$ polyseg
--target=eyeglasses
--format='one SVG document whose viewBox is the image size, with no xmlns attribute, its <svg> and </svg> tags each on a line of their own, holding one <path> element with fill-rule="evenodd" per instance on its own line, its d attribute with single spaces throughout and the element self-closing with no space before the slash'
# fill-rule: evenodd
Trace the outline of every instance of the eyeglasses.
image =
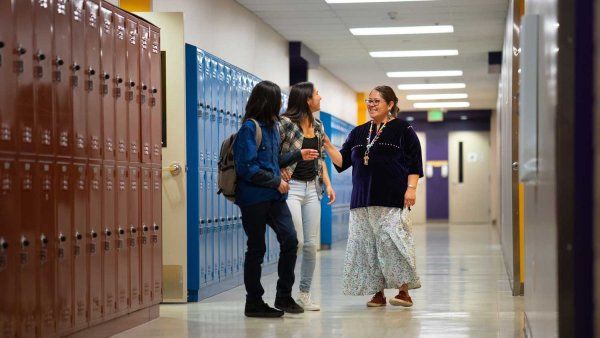
<svg viewBox="0 0 600 338">
<path fill-rule="evenodd" d="M 368 105 L 379 105 L 382 101 L 383 100 L 375 99 L 365 99 L 365 103 Z"/>
</svg>

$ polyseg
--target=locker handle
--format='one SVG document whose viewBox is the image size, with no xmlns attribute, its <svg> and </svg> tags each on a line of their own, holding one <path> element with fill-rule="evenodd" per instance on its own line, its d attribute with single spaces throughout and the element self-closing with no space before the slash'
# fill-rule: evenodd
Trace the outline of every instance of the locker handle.
<svg viewBox="0 0 600 338">
<path fill-rule="evenodd" d="M 130 230 L 131 233 L 134 234 L 138 231 L 137 230 L 135 227 L 131 227 Z"/>
<path fill-rule="evenodd" d="M 43 233 L 40 237 L 40 239 L 42 243 L 42 244 L 46 245 L 44 244 L 48 244 L 48 239 Z"/>
<path fill-rule="evenodd" d="M 27 51 L 26 49 L 22 47 L 18 47 L 16 50 L 17 54 L 22 55 L 24 55 Z"/>
<path fill-rule="evenodd" d="M 228 217 L 227 220 L 228 221 L 232 221 L 232 217 Z"/>
<path fill-rule="evenodd" d="M 82 239 L 82 235 L 78 232 L 76 232 L 75 237 L 77 240 L 81 240 Z"/>
<path fill-rule="evenodd" d="M 6 242 L 2 237 L 0 240 L 0 249 L 4 250 L 8 249 L 9 245 L 8 242 Z"/>
<path fill-rule="evenodd" d="M 209 219 L 208 218 L 207 223 L 211 224 L 209 223 L 212 223 L 212 221 L 213 220 Z"/>
<path fill-rule="evenodd" d="M 123 79 L 121 77 L 117 76 L 115 80 L 117 81 L 115 82 L 119 84 L 123 83 Z"/>
<path fill-rule="evenodd" d="M 143 231 L 146 232 L 149 230 L 149 227 L 145 225 L 143 227 Z"/>
<path fill-rule="evenodd" d="M 154 230 L 157 231 L 161 228 L 159 226 L 155 224 L 154 226 Z"/>
<path fill-rule="evenodd" d="M 147 90 L 148 87 L 146 86 L 148 85 L 142 84 L 142 90 Z"/>
<path fill-rule="evenodd" d="M 211 109 L 210 105 L 206 105 L 206 108 L 210 110 Z"/>
<path fill-rule="evenodd" d="M 63 66 L 64 64 L 64 60 L 59 57 L 57 57 L 55 61 L 55 65 L 59 66 Z"/>
<path fill-rule="evenodd" d="M 26 237 L 22 236 L 21 241 L 22 247 L 28 247 L 30 243 L 28 239 Z"/>
<path fill-rule="evenodd" d="M 225 112 L 224 111 L 222 108 L 220 111 L 221 114 Z"/>
<path fill-rule="evenodd" d="M 39 51 L 36 55 L 36 58 L 40 61 L 42 61 L 46 59 L 46 57 L 44 53 L 40 52 Z"/>
<path fill-rule="evenodd" d="M 121 228 L 119 228 L 119 234 L 122 235 L 125 233 L 125 230 Z"/>
<path fill-rule="evenodd" d="M 87 72 L 89 76 L 90 75 L 95 75 L 96 71 L 92 68 L 89 68 Z"/>
<path fill-rule="evenodd" d="M 112 231 L 108 229 L 106 229 L 105 232 L 106 236 L 109 237 L 112 235 Z"/>
<path fill-rule="evenodd" d="M 97 234 L 93 229 L 90 233 L 91 237 L 93 238 L 97 238 Z"/>
<path fill-rule="evenodd" d="M 221 218 L 221 222 L 225 222 L 226 220 L 226 218 Z"/>
<path fill-rule="evenodd" d="M 132 88 L 136 86 L 134 85 L 136 85 L 134 81 L 130 81 L 129 84 L 131 88 L 132 86 Z"/>
<path fill-rule="evenodd" d="M 4 47 L 5 45 L 3 41 L 0 41 L 0 49 Z"/>
<path fill-rule="evenodd" d="M 110 75 L 108 73 L 104 73 L 102 77 L 104 80 L 108 80 L 110 79 Z"/>
<path fill-rule="evenodd" d="M 65 242 L 66 240 L 66 236 L 61 233 L 60 235 L 59 233 L 59 241 L 61 242 Z"/>
<path fill-rule="evenodd" d="M 228 110 L 226 113 L 227 116 L 231 115 L 231 114 Z"/>
<path fill-rule="evenodd" d="M 79 64 L 75 63 L 73 63 L 71 67 L 72 70 L 75 71 L 79 71 L 81 67 Z"/>
<path fill-rule="evenodd" d="M 204 220 L 200 220 L 200 224 L 204 224 L 206 222 Z"/>
<path fill-rule="evenodd" d="M 216 218 L 214 220 L 215 223 L 219 222 L 219 220 L 220 219 Z"/>
<path fill-rule="evenodd" d="M 155 88 L 152 88 L 151 92 L 155 94 L 159 91 Z"/>
</svg>

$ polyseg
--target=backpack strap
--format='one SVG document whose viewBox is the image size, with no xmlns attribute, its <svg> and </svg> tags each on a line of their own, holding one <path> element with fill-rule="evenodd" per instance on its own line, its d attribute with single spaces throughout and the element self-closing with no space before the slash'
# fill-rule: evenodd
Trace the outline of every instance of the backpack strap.
<svg viewBox="0 0 600 338">
<path fill-rule="evenodd" d="M 259 147 L 262 141 L 262 129 L 258 122 L 254 119 L 251 118 L 250 120 L 255 123 L 256 128 L 255 139 L 256 145 L 257 143 L 257 148 Z"/>
</svg>

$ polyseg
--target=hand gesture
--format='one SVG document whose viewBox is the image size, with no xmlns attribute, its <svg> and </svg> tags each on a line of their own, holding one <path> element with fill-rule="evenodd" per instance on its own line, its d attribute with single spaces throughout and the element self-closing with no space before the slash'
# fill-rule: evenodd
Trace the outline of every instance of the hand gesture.
<svg viewBox="0 0 600 338">
<path fill-rule="evenodd" d="M 336 195 L 334 190 L 331 185 L 330 185 L 326 187 L 326 189 L 327 195 L 329 200 L 328 205 L 332 205 L 335 201 L 336 199 Z"/>
<path fill-rule="evenodd" d="M 286 181 L 282 179 L 278 188 L 278 190 L 281 194 L 285 194 L 288 193 L 289 189 L 289 185 Z"/>
<path fill-rule="evenodd" d="M 317 159 L 319 155 L 319 153 L 317 150 L 311 149 L 303 149 L 301 150 L 302 158 L 303 160 L 307 161 Z"/>
<path fill-rule="evenodd" d="M 282 168 L 281 171 L 281 178 L 285 181 L 287 182 L 288 181 L 291 179 L 291 175 L 290 170 L 289 170 L 286 168 Z"/>
</svg>

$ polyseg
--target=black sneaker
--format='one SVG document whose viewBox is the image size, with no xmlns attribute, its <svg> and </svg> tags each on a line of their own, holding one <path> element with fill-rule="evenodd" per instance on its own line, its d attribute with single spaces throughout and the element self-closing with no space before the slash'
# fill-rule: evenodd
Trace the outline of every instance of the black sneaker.
<svg viewBox="0 0 600 338">
<path fill-rule="evenodd" d="M 275 318 L 283 316 L 284 312 L 270 307 L 269 305 L 261 301 L 262 302 L 246 302 L 244 315 L 248 317 L 271 318 Z"/>
<path fill-rule="evenodd" d="M 305 311 L 304 310 L 301 306 L 297 304 L 291 296 L 287 296 L 289 297 L 276 297 L 275 303 L 275 307 L 285 312 L 295 314 L 302 313 Z"/>
</svg>

